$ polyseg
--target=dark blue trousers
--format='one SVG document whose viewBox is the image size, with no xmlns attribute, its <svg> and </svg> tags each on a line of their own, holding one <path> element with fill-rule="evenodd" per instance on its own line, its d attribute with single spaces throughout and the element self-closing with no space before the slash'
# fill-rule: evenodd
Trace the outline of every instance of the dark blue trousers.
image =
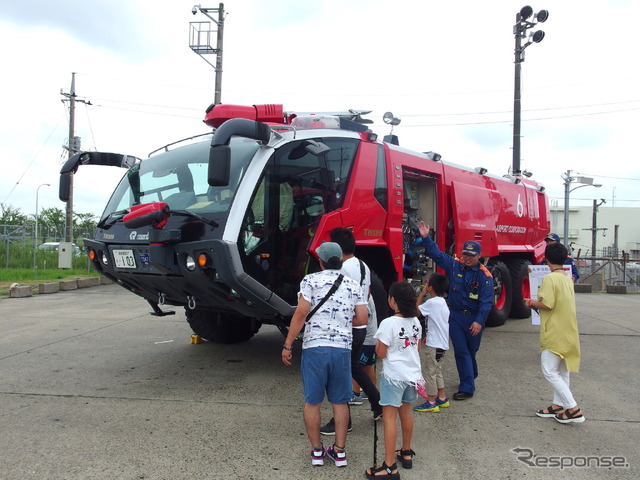
<svg viewBox="0 0 640 480">
<path fill-rule="evenodd" d="M 475 318 L 475 315 L 464 315 L 451 309 L 450 313 L 449 324 L 449 331 L 451 340 L 454 350 L 455 359 L 460 381 L 459 390 L 460 391 L 472 394 L 475 392 L 475 379 L 478 375 L 478 370 L 476 360 L 476 354 L 479 349 L 482 335 L 482 331 L 476 336 L 472 336 L 469 329 Z"/>
</svg>

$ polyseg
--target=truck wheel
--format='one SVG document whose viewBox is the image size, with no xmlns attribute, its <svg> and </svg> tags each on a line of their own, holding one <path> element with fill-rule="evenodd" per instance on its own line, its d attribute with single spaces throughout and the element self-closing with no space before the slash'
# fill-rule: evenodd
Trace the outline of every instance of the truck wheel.
<svg viewBox="0 0 640 480">
<path fill-rule="evenodd" d="M 193 310 L 185 307 L 185 311 L 188 322 L 194 333 L 212 342 L 228 344 L 247 341 L 255 335 L 261 327 L 261 323 L 255 319 L 235 314 L 227 313 L 222 314 L 217 311 L 209 309 L 201 309 L 197 308 Z"/>
<path fill-rule="evenodd" d="M 375 272 L 371 271 L 371 281 L 370 290 L 375 306 L 378 325 L 385 319 L 390 316 L 390 309 L 388 303 L 388 297 L 387 292 L 380 278 Z"/>
<path fill-rule="evenodd" d="M 487 266 L 493 276 L 494 282 L 494 304 L 488 317 L 485 325 L 489 327 L 494 327 L 503 325 L 508 318 L 511 309 L 512 299 L 512 284 L 509 271 L 503 261 L 490 261 Z"/>
<path fill-rule="evenodd" d="M 519 319 L 528 318 L 531 314 L 531 309 L 525 306 L 524 298 L 531 298 L 528 267 L 531 264 L 529 260 L 523 259 L 513 259 L 508 262 L 509 270 L 513 285 L 512 305 L 511 306 L 510 317 Z"/>
</svg>

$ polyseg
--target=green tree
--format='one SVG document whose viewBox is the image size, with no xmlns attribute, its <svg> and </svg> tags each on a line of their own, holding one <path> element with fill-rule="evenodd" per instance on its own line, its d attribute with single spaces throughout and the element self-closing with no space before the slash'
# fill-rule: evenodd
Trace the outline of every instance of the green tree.
<svg viewBox="0 0 640 480">
<path fill-rule="evenodd" d="M 93 236 L 94 232 L 97 227 L 97 218 L 94 214 L 90 213 L 74 213 L 74 234 L 76 237 L 76 243 L 80 245 L 79 239 L 88 236 Z"/>
<path fill-rule="evenodd" d="M 27 216 L 21 212 L 19 208 L 4 203 L 0 203 L 0 224 L 7 225 L 23 225 L 27 223 Z"/>
<path fill-rule="evenodd" d="M 62 209 L 55 207 L 44 208 L 40 211 L 39 218 L 39 223 L 42 227 L 43 239 L 45 234 L 44 231 L 53 232 L 52 236 L 57 240 L 63 237 L 65 225 L 66 214 Z"/>
</svg>

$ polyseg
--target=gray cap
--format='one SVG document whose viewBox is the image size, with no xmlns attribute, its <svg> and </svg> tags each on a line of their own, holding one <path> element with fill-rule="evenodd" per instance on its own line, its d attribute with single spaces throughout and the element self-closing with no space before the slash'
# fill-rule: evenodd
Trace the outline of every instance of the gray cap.
<svg viewBox="0 0 640 480">
<path fill-rule="evenodd" d="M 329 261 L 331 258 L 336 257 L 340 260 L 342 259 L 342 249 L 337 243 L 333 242 L 325 242 L 316 249 L 316 253 L 321 260 L 325 263 Z"/>
</svg>

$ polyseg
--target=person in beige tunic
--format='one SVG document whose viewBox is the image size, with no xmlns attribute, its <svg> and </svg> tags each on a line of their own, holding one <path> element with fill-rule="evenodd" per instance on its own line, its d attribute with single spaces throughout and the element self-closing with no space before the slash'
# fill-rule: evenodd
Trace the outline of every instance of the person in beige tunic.
<svg viewBox="0 0 640 480">
<path fill-rule="evenodd" d="M 545 409 L 534 412 L 541 417 L 554 417 L 559 423 L 582 423 L 585 419 L 570 390 L 570 372 L 578 372 L 580 363 L 580 348 L 573 280 L 562 269 L 568 253 L 566 247 L 559 243 L 549 243 L 545 250 L 546 262 L 552 272 L 545 276 L 538 291 L 538 300 L 526 299 L 526 306 L 540 310 L 541 324 L 540 332 L 541 364 L 543 374 L 552 386 L 554 392 L 553 403 Z"/>
</svg>

